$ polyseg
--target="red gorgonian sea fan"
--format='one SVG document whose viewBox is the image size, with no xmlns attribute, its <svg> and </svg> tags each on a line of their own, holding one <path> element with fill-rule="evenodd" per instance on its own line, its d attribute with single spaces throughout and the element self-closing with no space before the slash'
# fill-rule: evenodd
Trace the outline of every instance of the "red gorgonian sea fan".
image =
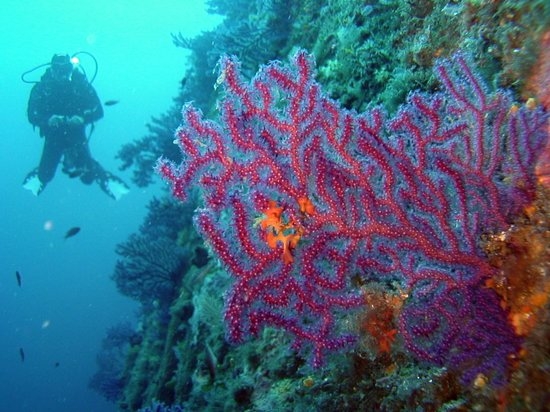
<svg viewBox="0 0 550 412">
<path fill-rule="evenodd" d="M 483 288 L 483 281 L 494 272 L 477 244 L 482 232 L 504 229 L 513 213 L 521 209 L 534 195 L 533 165 L 546 136 L 545 117 L 539 108 L 510 110 L 513 102 L 506 91 L 489 92 L 463 53 L 439 62 L 434 70 L 443 87 L 443 92 L 431 94 L 414 93 L 391 119 L 380 107 L 358 114 L 326 96 L 315 79 L 314 59 L 303 51 L 298 51 L 287 66 L 277 61 L 263 67 L 250 82 L 243 80 L 237 58 L 222 57 L 220 80 L 225 92 L 217 121 L 206 120 L 191 104 L 183 107 L 183 123 L 175 135 L 184 157 L 179 166 L 161 158 L 156 169 L 171 184 L 174 195 L 183 200 L 192 187 L 200 188 L 204 206 L 196 212 L 195 225 L 235 281 L 224 299 L 228 340 L 238 343 L 258 334 L 265 325 L 284 329 L 294 337 L 294 348 L 311 349 L 313 366 L 320 366 L 326 351 L 350 346 L 357 339 L 341 319 L 365 302 L 364 292 L 358 285 L 378 281 L 382 286 L 396 284 L 409 293 L 399 319 L 399 331 L 411 353 L 422 360 L 460 370 L 465 382 L 482 370 L 496 385 L 504 382 L 508 355 L 517 351 L 517 341 L 494 292 Z"/>
</svg>

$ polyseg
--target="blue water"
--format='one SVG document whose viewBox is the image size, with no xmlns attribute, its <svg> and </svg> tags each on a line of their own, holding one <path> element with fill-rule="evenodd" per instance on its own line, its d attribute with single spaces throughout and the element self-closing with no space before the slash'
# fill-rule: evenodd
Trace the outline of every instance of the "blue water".
<svg viewBox="0 0 550 412">
<path fill-rule="evenodd" d="M 115 156 L 121 145 L 146 134 L 146 123 L 169 108 L 185 69 L 185 51 L 172 46 L 170 32 L 180 32 L 185 36 L 193 36 L 219 22 L 218 16 L 207 15 L 202 0 L 161 0 L 69 2 L 65 0 L 39 0 L 30 2 L 4 0 L 1 7 L 0 66 L 0 177 L 1 181 L 0 226 L 0 411 L 114 411 L 115 407 L 87 387 L 89 379 L 96 369 L 95 357 L 107 328 L 125 320 L 134 320 L 135 304 L 118 294 L 110 278 L 116 259 L 114 247 L 137 229 L 146 211 L 145 205 L 154 194 L 160 192 L 161 182 L 144 190 L 132 186 L 130 193 L 117 202 L 106 196 L 96 185 L 87 186 L 58 172 L 55 178 L 37 199 L 20 186 L 25 175 L 38 164 L 43 142 L 26 120 L 26 105 L 31 86 L 20 81 L 21 73 L 39 64 L 48 62 L 54 53 L 72 53 L 83 50 L 93 53 L 99 62 L 99 71 L 94 86 L 102 100 L 117 99 L 119 104 L 105 108 L 105 117 L 97 123 L 90 145 L 93 156 L 105 167 L 130 183 L 130 173 L 119 173 Z M 65 231 L 74 226 L 82 227 L 81 233 L 64 241 Z M 22 287 L 17 286 L 15 271 L 22 273 Z M 25 360 L 20 359 L 19 348 L 24 348 Z M 34 73 L 37 80 L 42 73 L 42 69 Z"/>
</svg>

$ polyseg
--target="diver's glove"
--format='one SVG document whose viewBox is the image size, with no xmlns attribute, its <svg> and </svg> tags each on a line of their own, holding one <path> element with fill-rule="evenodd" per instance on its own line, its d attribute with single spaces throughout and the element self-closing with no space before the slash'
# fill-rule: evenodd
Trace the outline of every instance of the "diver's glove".
<svg viewBox="0 0 550 412">
<path fill-rule="evenodd" d="M 58 127 L 60 126 L 66 122 L 66 118 L 65 116 L 57 115 L 52 115 L 48 120 L 48 126 L 53 127 Z"/>
<path fill-rule="evenodd" d="M 74 115 L 75 116 L 68 117 L 66 118 L 66 122 L 68 125 L 75 126 L 79 126 L 84 124 L 84 118 L 80 116 Z"/>
<path fill-rule="evenodd" d="M 76 126 L 80 126 L 84 124 L 84 118 L 80 116 L 76 115 L 70 116 L 52 115 L 48 120 L 48 125 L 51 127 L 58 127 L 63 125 Z"/>
</svg>

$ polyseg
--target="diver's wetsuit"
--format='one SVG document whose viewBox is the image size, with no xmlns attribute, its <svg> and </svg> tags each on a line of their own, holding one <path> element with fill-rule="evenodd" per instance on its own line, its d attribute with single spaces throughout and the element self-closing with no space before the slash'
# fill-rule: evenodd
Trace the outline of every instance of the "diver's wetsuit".
<svg viewBox="0 0 550 412">
<path fill-rule="evenodd" d="M 45 140 L 39 167 L 30 172 L 25 181 L 38 177 L 40 185 L 35 194 L 39 194 L 54 176 L 59 163 L 63 157 L 63 171 L 71 177 L 79 177 L 83 183 L 90 184 L 95 180 L 110 197 L 118 198 L 109 185 L 114 182 L 127 190 L 127 186 L 119 178 L 104 170 L 100 164 L 92 158 L 89 148 L 86 135 L 86 126 L 102 118 L 103 114 L 103 109 L 96 92 L 81 72 L 74 70 L 70 80 L 56 80 L 48 69 L 40 81 L 31 90 L 28 106 L 28 119 L 33 126 L 39 127 L 40 134 Z M 58 125 L 51 126 L 48 122 L 52 116 L 63 116 Z M 78 116 L 83 119 L 83 124 L 73 124 L 68 120 L 73 116 Z"/>
</svg>

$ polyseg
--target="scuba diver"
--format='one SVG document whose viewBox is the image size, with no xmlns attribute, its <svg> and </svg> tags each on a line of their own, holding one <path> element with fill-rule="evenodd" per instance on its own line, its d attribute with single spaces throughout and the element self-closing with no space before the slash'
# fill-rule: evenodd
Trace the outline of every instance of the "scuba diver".
<svg viewBox="0 0 550 412">
<path fill-rule="evenodd" d="M 89 185 L 95 181 L 106 194 L 116 200 L 129 191 L 129 187 L 119 178 L 104 169 L 91 155 L 86 134 L 86 127 L 103 117 L 103 109 L 96 92 L 83 71 L 74 66 L 70 55 L 56 54 L 52 57 L 50 65 L 41 78 L 33 87 L 30 94 L 27 111 L 29 121 L 34 127 L 38 127 L 40 136 L 44 138 L 44 145 L 39 165 L 27 175 L 22 186 L 38 196 L 54 177 L 58 164 L 62 161 L 62 171 L 72 178 L 79 177 L 83 183 Z M 31 71 L 23 74 L 22 79 L 26 81 L 23 76 Z"/>
</svg>

